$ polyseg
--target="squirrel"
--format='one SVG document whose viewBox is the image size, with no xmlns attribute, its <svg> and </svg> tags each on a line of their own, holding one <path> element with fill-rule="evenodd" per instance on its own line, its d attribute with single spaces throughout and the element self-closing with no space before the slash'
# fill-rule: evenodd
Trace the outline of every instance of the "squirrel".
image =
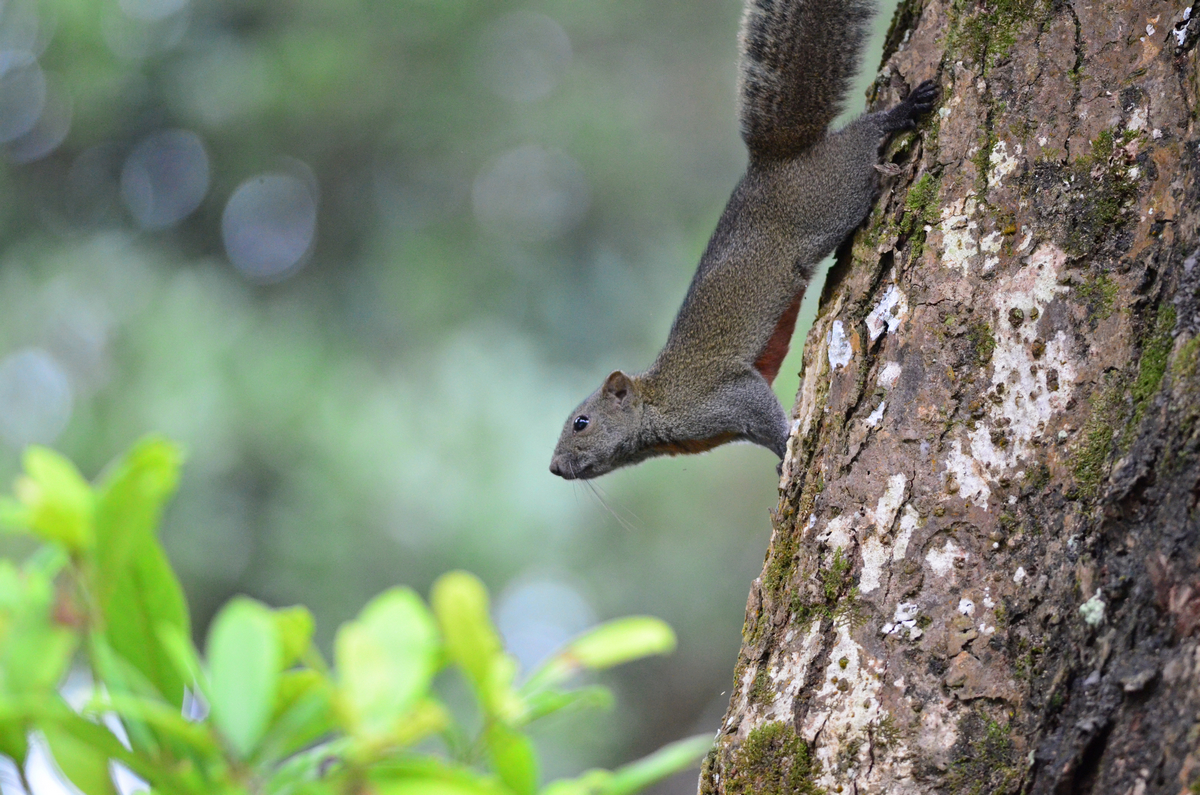
<svg viewBox="0 0 1200 795">
<path fill-rule="evenodd" d="M 892 133 L 915 128 L 916 120 L 932 108 L 938 92 L 932 80 L 923 82 L 899 104 L 885 111 L 865 114 L 834 133 L 826 129 L 839 112 L 857 67 L 874 9 L 873 0 L 746 0 L 740 35 L 739 111 L 741 134 L 749 152 L 749 166 L 733 192 L 702 257 L 662 351 L 647 371 L 633 376 L 617 370 L 569 415 L 553 455 L 549 471 L 566 479 L 589 479 L 654 456 L 699 453 L 731 441 L 748 441 L 770 449 L 783 460 L 789 433 L 789 421 L 771 386 L 789 346 L 801 300 L 815 267 L 863 222 L 876 195 L 879 149 Z"/>
</svg>

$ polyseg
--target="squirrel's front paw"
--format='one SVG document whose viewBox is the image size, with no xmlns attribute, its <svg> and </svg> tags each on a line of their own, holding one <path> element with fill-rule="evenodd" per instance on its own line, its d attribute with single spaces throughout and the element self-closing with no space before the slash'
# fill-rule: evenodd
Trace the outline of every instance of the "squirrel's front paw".
<svg viewBox="0 0 1200 795">
<path fill-rule="evenodd" d="M 938 93 L 937 86 L 933 80 L 926 80 L 917 86 L 906 98 L 902 104 L 907 105 L 912 116 L 919 116 L 929 112 L 932 108 Z"/>
<path fill-rule="evenodd" d="M 916 125 L 916 120 L 930 111 L 937 97 L 938 91 L 937 87 L 933 80 L 926 80 L 913 89 L 903 101 L 888 112 L 889 121 L 888 132 L 913 129 Z"/>
</svg>

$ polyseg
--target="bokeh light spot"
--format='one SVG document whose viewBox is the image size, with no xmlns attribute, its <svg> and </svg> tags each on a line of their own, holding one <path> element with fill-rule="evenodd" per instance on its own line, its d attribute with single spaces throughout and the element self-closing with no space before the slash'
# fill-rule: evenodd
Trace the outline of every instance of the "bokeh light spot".
<svg viewBox="0 0 1200 795">
<path fill-rule="evenodd" d="M 44 157 L 59 147 L 65 139 L 70 129 L 72 118 L 72 105 L 69 97 L 54 81 L 48 82 L 41 114 L 31 129 L 9 141 L 5 150 L 6 156 L 11 162 L 19 164 L 31 163 Z"/>
<path fill-rule="evenodd" d="M 176 11 L 158 16 L 142 16 L 122 12 L 113 8 L 103 15 L 100 26 L 104 39 L 114 54 L 121 58 L 137 61 L 172 50 L 182 42 L 191 22 L 191 7 L 183 2 Z M 144 4 L 148 7 L 155 4 L 151 1 Z"/>
<path fill-rule="evenodd" d="M 574 587 L 558 579 L 536 578 L 510 585 L 500 596 L 496 610 L 497 627 L 503 636 L 507 647 L 516 656 L 524 671 L 530 670 L 576 635 L 595 623 L 594 611 L 582 594 Z"/>
<path fill-rule="evenodd" d="M 51 355 L 37 348 L 25 348 L 0 361 L 0 436 L 10 445 L 17 448 L 33 443 L 50 444 L 61 434 L 70 419 L 73 401 L 70 379 L 64 369 Z"/>
<path fill-rule="evenodd" d="M 32 130 L 42 113 L 45 104 L 47 91 L 45 75 L 31 55 L 26 53 L 18 54 L 9 51 L 0 53 L 0 142 L 8 142 Z"/>
<path fill-rule="evenodd" d="M 289 275 L 301 262 L 313 243 L 316 227 L 316 200 L 308 185 L 298 177 L 282 173 L 268 173 L 246 180 L 234 192 L 227 204 L 222 219 L 222 233 L 227 254 L 232 264 L 245 275 L 255 280 L 272 281 Z"/>
<path fill-rule="evenodd" d="M 476 65 L 479 77 L 492 92 L 503 98 L 518 102 L 529 102 L 544 97 L 554 89 L 572 58 L 570 38 L 558 23 L 545 15 L 524 11 L 518 11 L 503 16 L 487 29 L 481 37 Z"/>
<path fill-rule="evenodd" d="M 36 56 L 41 50 L 39 32 L 41 25 L 37 5 L 33 0 L 6 0 L 0 3 L 0 52 L 8 55 L 19 53 Z M 0 64 L 0 71 L 3 71 L 4 64 Z"/>
<path fill-rule="evenodd" d="M 119 0 L 120 8 L 129 16 L 138 19 L 148 21 L 156 21 L 164 19 L 183 10 L 188 4 L 189 0 Z"/>
<path fill-rule="evenodd" d="M 209 186 L 209 160 L 202 142 L 195 133 L 184 130 L 167 130 L 152 135 L 143 140 L 134 148 L 125 162 L 121 177 L 121 191 L 124 201 L 140 227 L 150 230 L 167 228 L 179 222 L 198 207 L 206 194 Z"/>
<path fill-rule="evenodd" d="M 494 232 L 530 241 L 554 239 L 573 229 L 584 217 L 590 202 L 590 191 L 584 172 L 575 161 L 564 153 L 548 150 L 536 145 L 525 145 L 503 154 L 483 170 L 476 179 L 472 191 L 473 206 L 477 220 Z"/>
</svg>

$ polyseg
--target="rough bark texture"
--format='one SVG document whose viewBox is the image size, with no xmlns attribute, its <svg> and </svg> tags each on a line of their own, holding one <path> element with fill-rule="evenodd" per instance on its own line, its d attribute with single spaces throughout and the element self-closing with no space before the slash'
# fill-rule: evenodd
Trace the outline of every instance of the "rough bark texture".
<svg viewBox="0 0 1200 795">
<path fill-rule="evenodd" d="M 882 105 L 925 78 L 939 76 L 943 104 L 922 131 L 894 144 L 878 206 L 834 271 L 808 344 L 770 551 L 751 593 L 730 708 L 700 781 L 701 793 L 1200 793 L 1200 153 L 1199 20 L 1184 3 L 1146 0 L 914 0 L 899 10 L 876 93 Z"/>
</svg>

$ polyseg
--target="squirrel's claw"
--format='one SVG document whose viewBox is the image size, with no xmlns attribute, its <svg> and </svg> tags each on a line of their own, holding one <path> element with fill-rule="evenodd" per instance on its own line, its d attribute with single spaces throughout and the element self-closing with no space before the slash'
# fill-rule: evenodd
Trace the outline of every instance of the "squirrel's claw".
<svg viewBox="0 0 1200 795">
<path fill-rule="evenodd" d="M 918 118 L 929 112 L 932 108 L 939 92 L 933 80 L 926 80 L 913 89 L 903 101 L 887 112 L 887 122 L 884 129 L 888 132 L 894 132 L 914 129 Z"/>
<path fill-rule="evenodd" d="M 931 110 L 939 92 L 933 80 L 926 80 L 917 86 L 906 98 L 904 103 L 910 106 L 916 115 L 924 114 Z"/>
</svg>

